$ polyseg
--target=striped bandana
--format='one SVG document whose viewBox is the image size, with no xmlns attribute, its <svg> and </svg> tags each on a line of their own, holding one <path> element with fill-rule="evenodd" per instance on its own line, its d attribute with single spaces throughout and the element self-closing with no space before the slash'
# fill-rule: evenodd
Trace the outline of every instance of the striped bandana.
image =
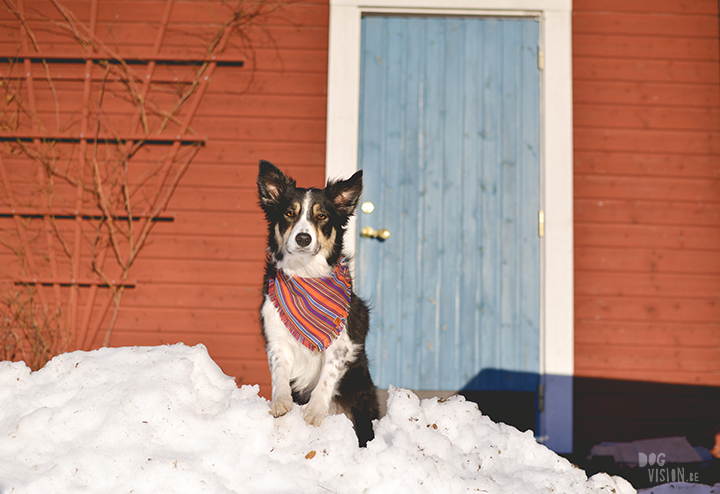
<svg viewBox="0 0 720 494">
<path fill-rule="evenodd" d="M 278 270 L 277 277 L 269 280 L 269 297 L 278 311 L 283 322 L 293 336 L 301 343 L 312 351 L 324 351 L 339 335 L 346 323 L 351 297 L 351 284 L 347 268 L 342 257 L 328 277 L 312 278 L 288 277 L 282 270 Z"/>
</svg>

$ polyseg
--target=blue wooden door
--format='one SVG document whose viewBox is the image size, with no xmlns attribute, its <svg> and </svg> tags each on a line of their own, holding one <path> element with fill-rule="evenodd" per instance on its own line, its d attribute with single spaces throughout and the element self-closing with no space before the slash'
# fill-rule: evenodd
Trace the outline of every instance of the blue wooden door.
<svg viewBox="0 0 720 494">
<path fill-rule="evenodd" d="M 392 385 L 416 389 L 441 390 L 484 389 L 537 391 L 540 344 L 540 240 L 537 229 L 540 206 L 540 119 L 538 51 L 539 27 L 537 19 L 367 15 L 362 20 L 362 53 L 359 145 L 359 167 L 363 169 L 365 189 L 362 200 L 375 206 L 371 213 L 358 212 L 358 231 L 367 226 L 390 231 L 389 239 L 357 238 L 357 289 L 372 305 L 371 335 L 367 344 L 374 381 L 381 387 Z"/>
</svg>

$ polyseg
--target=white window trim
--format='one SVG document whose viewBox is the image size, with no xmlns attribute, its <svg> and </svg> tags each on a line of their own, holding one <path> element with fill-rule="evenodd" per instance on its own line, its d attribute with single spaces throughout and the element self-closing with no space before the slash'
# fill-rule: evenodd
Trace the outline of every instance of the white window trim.
<svg viewBox="0 0 720 494">
<path fill-rule="evenodd" d="M 541 42 L 544 52 L 544 69 L 541 77 L 543 154 L 542 191 L 545 215 L 545 233 L 543 251 L 543 321 L 541 329 L 541 373 L 558 376 L 572 376 L 574 367 L 573 214 L 572 79 L 571 54 L 571 0 L 392 0 L 330 0 L 330 16 L 326 172 L 326 178 L 346 177 L 357 171 L 360 70 L 360 35 L 362 14 L 370 12 L 452 15 L 534 15 L 541 19 Z M 347 237 L 347 251 L 354 254 L 356 233 L 353 222 Z"/>
</svg>

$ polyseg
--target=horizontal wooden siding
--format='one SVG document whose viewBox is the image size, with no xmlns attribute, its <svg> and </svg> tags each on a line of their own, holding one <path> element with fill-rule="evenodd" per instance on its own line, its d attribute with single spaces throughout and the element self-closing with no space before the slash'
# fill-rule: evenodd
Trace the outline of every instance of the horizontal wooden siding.
<svg viewBox="0 0 720 494">
<path fill-rule="evenodd" d="M 259 158 L 271 160 L 286 170 L 304 186 L 321 186 L 324 176 L 327 68 L 328 2 L 311 0 L 299 2 L 269 2 L 251 25 L 246 26 L 247 41 L 235 37 L 225 55 L 246 61 L 244 67 L 218 66 L 192 126 L 196 134 L 208 139 L 178 186 L 167 211 L 175 218 L 154 228 L 150 242 L 133 267 L 130 278 L 137 281 L 136 287 L 125 292 L 110 346 L 155 345 L 182 342 L 191 345 L 203 342 L 225 373 L 236 377 L 239 383 L 260 384 L 261 392 L 269 396 L 269 377 L 258 318 L 266 228 L 257 204 L 255 180 Z M 97 34 L 126 56 L 150 53 L 166 1 L 99 1 Z M 196 49 L 210 36 L 229 12 L 227 2 L 177 1 L 174 5 L 168 31 L 160 53 L 187 57 L 204 55 Z M 80 105 L 82 86 L 71 83 L 83 78 L 83 65 L 52 66 L 59 106 L 69 112 L 60 116 L 66 122 Z M 5 165 L 17 187 L 19 198 L 33 196 L 30 180 L 38 168 L 19 157 L 6 157 Z M 10 57 L 19 51 L 20 26 L 17 20 L 5 9 L 0 10 L 0 54 Z M 73 41 L 38 29 L 38 40 L 45 53 L 77 55 L 83 53 Z M 36 66 L 38 113 L 53 123 L 56 100 L 44 82 L 42 64 Z M 4 283 L 16 276 L 18 265 L 11 252 L 0 252 Z M 49 1 L 24 1 L 24 10 L 39 15 L 58 16 Z M 89 22 L 91 1 L 61 1 L 83 22 Z M 176 70 L 159 66 L 155 78 L 170 83 Z M 109 101 L 112 111 L 122 112 L 128 109 Z M 12 219 L 4 219 L 3 228 L 12 228 Z"/>
</svg>

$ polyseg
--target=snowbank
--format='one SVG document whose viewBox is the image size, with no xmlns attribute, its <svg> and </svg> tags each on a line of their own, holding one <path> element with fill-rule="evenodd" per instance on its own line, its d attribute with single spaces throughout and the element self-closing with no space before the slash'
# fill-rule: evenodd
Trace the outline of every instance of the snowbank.
<svg viewBox="0 0 720 494">
<path fill-rule="evenodd" d="M 22 363 L 0 362 L 0 493 L 159 493 L 166 492 L 213 493 L 251 492 L 264 493 L 359 493 L 363 492 L 430 493 L 486 492 L 491 493 L 635 493 L 634 489 L 621 478 L 598 474 L 588 480 L 584 472 L 536 442 L 530 432 L 523 433 L 503 424 L 496 424 L 461 397 L 421 401 L 408 390 L 390 388 L 387 415 L 375 424 L 376 438 L 364 449 L 358 449 L 350 421 L 343 415 L 328 417 L 320 428 L 305 425 L 298 407 L 280 419 L 271 418 L 266 400 L 258 396 L 258 386 L 238 387 L 210 358 L 204 346 L 179 346 L 117 348 L 60 355 L 34 374 Z"/>
</svg>

